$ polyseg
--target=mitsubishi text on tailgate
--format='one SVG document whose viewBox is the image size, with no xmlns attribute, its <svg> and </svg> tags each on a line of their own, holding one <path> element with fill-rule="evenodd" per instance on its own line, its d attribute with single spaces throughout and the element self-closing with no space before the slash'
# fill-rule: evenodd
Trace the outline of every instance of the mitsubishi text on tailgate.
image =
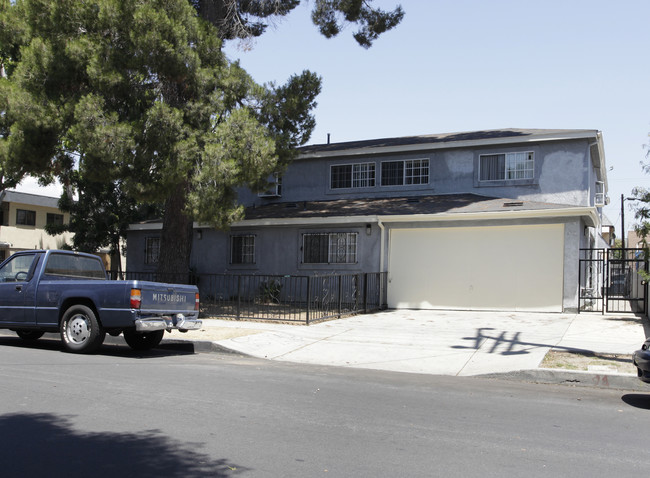
<svg viewBox="0 0 650 478">
<path fill-rule="evenodd" d="M 0 264 L 0 328 L 13 330 L 24 340 L 36 340 L 46 332 L 59 332 L 65 348 L 70 352 L 91 353 L 102 345 L 106 333 L 116 336 L 122 333 L 128 345 L 135 350 L 146 350 L 159 345 L 166 330 L 186 331 L 200 328 L 199 311 L 199 294 L 196 286 L 132 280 L 122 281 L 108 280 L 102 262 L 97 256 L 69 251 L 47 250 L 33 250 L 16 253 Z"/>
</svg>

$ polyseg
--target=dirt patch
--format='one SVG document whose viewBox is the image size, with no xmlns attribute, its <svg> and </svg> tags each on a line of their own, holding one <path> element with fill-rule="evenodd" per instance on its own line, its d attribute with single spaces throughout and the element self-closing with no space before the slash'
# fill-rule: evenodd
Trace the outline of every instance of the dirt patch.
<svg viewBox="0 0 650 478">
<path fill-rule="evenodd" d="M 584 353 L 574 352 L 558 351 L 550 350 L 540 365 L 541 368 L 548 368 L 569 370 L 612 373 L 636 374 L 636 367 L 632 364 L 632 355 L 616 354 Z"/>
</svg>

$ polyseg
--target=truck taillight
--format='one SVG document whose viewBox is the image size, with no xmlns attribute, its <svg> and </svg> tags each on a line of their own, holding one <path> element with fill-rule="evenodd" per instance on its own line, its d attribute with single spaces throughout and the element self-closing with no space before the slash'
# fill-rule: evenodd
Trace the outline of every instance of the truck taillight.
<svg viewBox="0 0 650 478">
<path fill-rule="evenodd" d="M 199 293 L 196 293 L 195 296 L 195 305 L 194 309 L 198 311 L 199 309 L 199 302 L 200 304 L 199 297 Z"/>
<path fill-rule="evenodd" d="M 139 289 L 131 289 L 130 298 L 130 304 L 131 308 L 136 309 L 140 309 L 141 305 L 141 290 Z"/>
</svg>

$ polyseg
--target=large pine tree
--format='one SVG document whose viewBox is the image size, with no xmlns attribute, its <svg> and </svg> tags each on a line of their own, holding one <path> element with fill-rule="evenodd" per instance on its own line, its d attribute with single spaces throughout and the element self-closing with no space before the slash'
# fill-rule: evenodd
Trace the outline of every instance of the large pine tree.
<svg viewBox="0 0 650 478">
<path fill-rule="evenodd" d="M 270 90 L 259 86 L 236 64 L 225 59 L 215 27 L 197 17 L 196 12 L 186 0 L 153 0 L 139 3 L 126 0 L 97 0 L 86 2 L 71 0 L 26 0 L 3 8 L 2 21 L 21 34 L 5 40 L 3 51 L 13 51 L 14 68 L 1 81 L 4 132 L 0 138 L 3 165 L 11 172 L 21 165 L 15 175 L 33 174 L 47 181 L 56 177 L 73 186 L 86 185 L 90 191 L 104 182 L 109 190 L 117 181 L 125 194 L 140 201 L 165 205 L 160 269 L 164 271 L 182 272 L 188 269 L 193 219 L 221 226 L 239 217 L 233 189 L 242 185 L 257 189 L 264 187 L 266 178 L 290 158 L 292 150 L 307 138 L 314 122 L 309 112 L 320 89 L 320 79 L 308 71 L 289 80 L 289 87 Z M 276 97 L 281 91 L 289 95 L 300 95 L 302 111 L 277 113 L 283 108 Z M 280 117 L 292 127 L 279 128 L 268 122 Z M 75 175 L 83 180 L 69 181 Z"/>
<path fill-rule="evenodd" d="M 190 0 L 202 17 L 217 26 L 220 38 L 224 40 L 243 39 L 261 36 L 267 27 L 275 18 L 285 16 L 300 4 L 301 0 Z M 389 12 L 372 6 L 372 0 L 314 0 L 311 17 L 314 24 L 326 38 L 331 38 L 339 34 L 345 25 L 354 24 L 359 28 L 353 35 L 358 44 L 368 49 L 380 35 L 398 25 L 405 14 L 400 5 L 396 6 L 394 10 Z"/>
<path fill-rule="evenodd" d="M 223 40 L 261 35 L 271 17 L 286 14 L 298 5 L 299 1 L 231 0 L 85 0 L 0 0 L 0 186 L 9 188 L 29 173 L 46 183 L 58 178 L 66 188 L 78 188 L 81 204 L 71 209 L 77 225 L 86 218 L 99 231 L 122 234 L 135 203 L 164 205 L 159 272 L 188 272 L 194 220 L 221 228 L 242 217 L 236 202 L 236 187 L 264 190 L 268 176 L 282 169 L 293 157 L 296 147 L 306 143 L 315 125 L 311 112 L 320 89 L 320 77 L 308 71 L 290 78 L 285 85 L 270 88 L 259 85 L 236 63 L 229 62 L 221 50 Z M 360 25 L 355 39 L 366 48 L 382 32 L 396 25 L 402 17 L 401 7 L 390 14 L 368 7 L 369 2 L 353 0 L 317 1 L 311 18 L 325 36 L 335 35 L 345 21 Z M 98 220 L 112 205 L 105 199 L 118 188 L 123 198 L 114 204 L 113 224 Z M 86 230 L 86 237 L 97 240 L 98 235 Z"/>
</svg>

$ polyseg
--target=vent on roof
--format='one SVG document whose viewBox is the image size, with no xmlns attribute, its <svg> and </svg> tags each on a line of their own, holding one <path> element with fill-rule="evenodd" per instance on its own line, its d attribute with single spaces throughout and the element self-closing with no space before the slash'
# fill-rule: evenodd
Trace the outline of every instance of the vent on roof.
<svg viewBox="0 0 650 478">
<path fill-rule="evenodd" d="M 407 203 L 419 203 L 419 199 L 417 198 L 408 198 L 407 201 Z"/>
<path fill-rule="evenodd" d="M 503 205 L 503 207 L 518 207 L 523 206 L 523 202 L 521 201 L 515 201 L 511 202 L 505 202 Z"/>
<path fill-rule="evenodd" d="M 287 203 L 285 206 L 285 208 L 296 208 L 297 206 L 297 204 L 295 203 Z"/>
</svg>

